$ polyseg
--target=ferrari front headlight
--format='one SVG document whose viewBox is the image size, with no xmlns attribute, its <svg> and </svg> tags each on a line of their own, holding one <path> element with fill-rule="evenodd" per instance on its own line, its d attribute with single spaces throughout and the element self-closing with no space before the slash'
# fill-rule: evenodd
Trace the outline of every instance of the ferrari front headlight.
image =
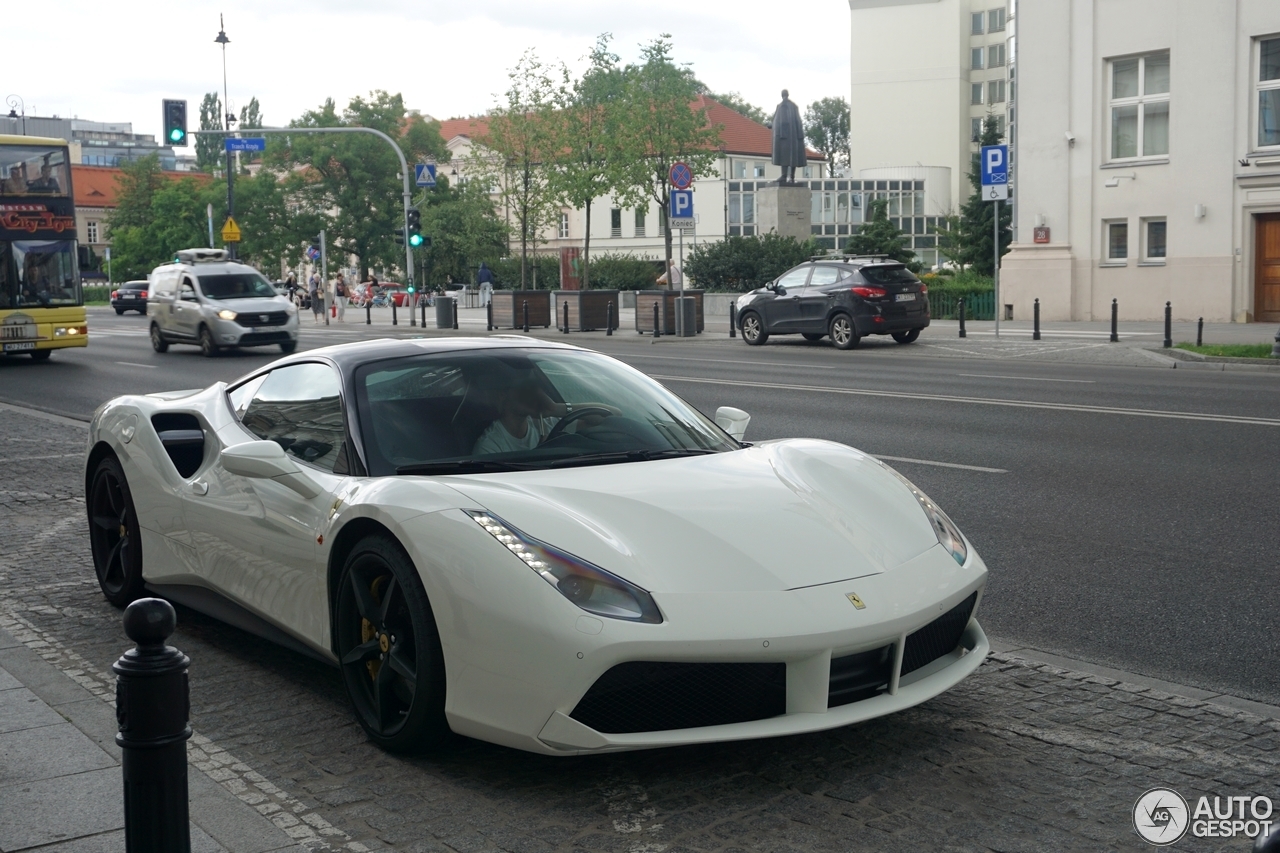
<svg viewBox="0 0 1280 853">
<path fill-rule="evenodd" d="M 967 559 L 967 545 L 957 526 L 927 495 L 904 476 L 890 466 L 881 462 L 884 468 L 891 473 L 910 490 L 929 519 L 940 544 L 946 548 L 959 565 L 963 566 Z"/>
<path fill-rule="evenodd" d="M 238 316 L 236 312 L 228 309 L 223 309 L 218 312 L 217 316 L 221 319 L 230 321 L 234 321 Z"/>
<path fill-rule="evenodd" d="M 491 514 L 477 511 L 467 511 L 467 515 L 519 559 L 579 608 L 596 615 L 631 621 L 659 624 L 664 620 L 653 598 L 647 591 L 577 557 L 526 535 Z"/>
</svg>

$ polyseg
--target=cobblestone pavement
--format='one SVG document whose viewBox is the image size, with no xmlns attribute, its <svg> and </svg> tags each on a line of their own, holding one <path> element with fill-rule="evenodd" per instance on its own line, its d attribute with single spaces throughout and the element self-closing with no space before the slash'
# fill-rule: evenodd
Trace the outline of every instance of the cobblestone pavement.
<svg viewBox="0 0 1280 853">
<path fill-rule="evenodd" d="M 852 728 L 798 737 L 597 757 L 552 760 L 462 739 L 442 755 L 413 759 L 392 758 L 369 745 L 351 718 L 337 672 L 182 608 L 173 643 L 192 657 L 192 762 L 312 849 L 538 852 L 560 850 L 678 853 L 685 851 L 1054 851 L 1147 849 L 1132 829 L 1131 810 L 1138 796 L 1155 785 L 1171 786 L 1185 797 L 1258 794 L 1280 799 L 1280 720 L 1143 686 L 1057 668 L 1010 654 L 994 654 L 974 676 L 953 691 L 912 710 Z M 117 612 L 103 601 L 93 579 L 83 516 L 80 427 L 0 411 L 0 625 L 107 699 L 111 693 L 110 665 L 128 645 Z M 1188 839 L 1177 850 L 1246 850 L 1249 842 Z"/>
</svg>

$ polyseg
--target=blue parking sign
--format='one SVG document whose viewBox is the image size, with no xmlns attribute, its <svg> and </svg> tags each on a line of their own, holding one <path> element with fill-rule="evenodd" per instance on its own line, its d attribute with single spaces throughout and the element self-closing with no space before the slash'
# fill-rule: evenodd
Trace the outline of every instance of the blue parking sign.
<svg viewBox="0 0 1280 853">
<path fill-rule="evenodd" d="M 1008 145 L 981 146 L 980 153 L 980 174 L 983 199 L 990 202 L 1008 199 L 1009 164 Z"/>
<path fill-rule="evenodd" d="M 693 192 L 689 190 L 674 190 L 670 192 L 669 203 L 669 223 L 671 227 L 689 228 L 694 226 Z"/>
</svg>

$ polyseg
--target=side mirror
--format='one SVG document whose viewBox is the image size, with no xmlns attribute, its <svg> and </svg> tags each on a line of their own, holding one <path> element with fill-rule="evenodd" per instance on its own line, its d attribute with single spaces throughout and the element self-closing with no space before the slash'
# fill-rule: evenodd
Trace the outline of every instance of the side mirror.
<svg viewBox="0 0 1280 853">
<path fill-rule="evenodd" d="M 253 479 L 273 479 L 309 499 L 316 496 L 321 492 L 287 455 L 282 447 L 274 441 L 258 440 L 230 446 L 222 450 L 220 457 L 222 467 L 230 473 Z"/>
<path fill-rule="evenodd" d="M 183 291 L 180 296 L 180 300 L 186 302 L 197 302 L 198 298 L 193 291 Z"/>
<path fill-rule="evenodd" d="M 737 441 L 742 441 L 751 418 L 749 414 L 738 408 L 723 406 L 717 409 L 715 416 L 715 423 Z"/>
</svg>

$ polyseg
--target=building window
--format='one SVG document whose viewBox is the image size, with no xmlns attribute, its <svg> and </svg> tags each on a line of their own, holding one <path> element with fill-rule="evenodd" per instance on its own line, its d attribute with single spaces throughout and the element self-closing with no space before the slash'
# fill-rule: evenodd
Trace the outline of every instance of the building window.
<svg viewBox="0 0 1280 853">
<path fill-rule="evenodd" d="M 1126 220 L 1104 222 L 1104 235 L 1106 246 L 1106 262 L 1111 263 L 1125 263 L 1128 257 L 1128 224 Z"/>
<path fill-rule="evenodd" d="M 984 63 L 985 49 L 981 47 L 971 48 L 971 70 L 980 70 L 984 68 Z"/>
<path fill-rule="evenodd" d="M 1142 220 L 1143 261 L 1153 263 L 1164 263 L 1166 256 L 1166 246 L 1167 222 L 1164 217 L 1150 218 Z"/>
<path fill-rule="evenodd" d="M 1005 30 L 1006 14 L 1006 10 L 1001 8 L 991 10 L 987 13 L 988 19 L 988 28 L 989 32 L 999 32 Z"/>
<path fill-rule="evenodd" d="M 634 212 L 634 236 L 640 238 L 646 236 L 646 217 L 647 211 L 642 208 L 637 208 Z"/>
<path fill-rule="evenodd" d="M 813 176 L 812 171 L 813 171 L 811 166 L 803 166 L 802 169 L 802 177 L 805 179 L 811 179 Z"/>
<path fill-rule="evenodd" d="M 1005 91 L 1006 81 L 1002 80 L 994 80 L 988 82 L 988 103 L 993 104 L 1005 102 Z"/>
<path fill-rule="evenodd" d="M 622 218 L 622 213 L 621 209 L 612 209 L 610 212 L 611 225 L 610 226 L 610 236 L 615 238 L 622 237 L 622 228 L 621 224 Z"/>
<path fill-rule="evenodd" d="M 971 120 L 971 142 L 976 143 L 980 141 L 983 125 L 983 119 L 980 117 L 973 117 Z"/>
<path fill-rule="evenodd" d="M 1257 117 L 1258 133 L 1258 147 L 1280 146 L 1280 37 L 1260 40 L 1259 47 L 1258 100 L 1258 113 Z"/>
<path fill-rule="evenodd" d="M 754 193 L 747 192 L 743 193 L 729 193 L 729 223 L 736 225 L 755 225 Z"/>
<path fill-rule="evenodd" d="M 86 242 L 90 244 L 97 244 L 99 241 L 99 225 L 97 221 L 88 221 L 86 224 Z"/>
<path fill-rule="evenodd" d="M 972 13 L 971 20 L 971 35 L 983 35 L 985 31 L 984 29 L 985 17 L 984 12 Z"/>
<path fill-rule="evenodd" d="M 990 45 L 987 49 L 988 55 L 988 68 L 1004 67 L 1005 63 L 1005 56 L 1006 46 L 1003 44 Z"/>
<path fill-rule="evenodd" d="M 755 161 L 753 165 L 753 177 L 760 178 L 765 177 L 765 164 L 760 161 Z"/>
<path fill-rule="evenodd" d="M 741 160 L 734 160 L 733 163 L 732 174 L 734 178 L 743 178 L 747 177 L 746 172 L 746 163 Z"/>
<path fill-rule="evenodd" d="M 568 239 L 569 235 L 569 214 L 562 212 L 559 219 L 559 224 L 558 235 L 560 239 Z"/>
<path fill-rule="evenodd" d="M 984 102 L 984 85 L 981 83 L 971 83 L 971 105 L 982 105 Z"/>
<path fill-rule="evenodd" d="M 1168 155 L 1169 104 L 1170 96 L 1170 58 L 1168 52 L 1111 61 L 1111 137 L 1110 160 Z"/>
</svg>

